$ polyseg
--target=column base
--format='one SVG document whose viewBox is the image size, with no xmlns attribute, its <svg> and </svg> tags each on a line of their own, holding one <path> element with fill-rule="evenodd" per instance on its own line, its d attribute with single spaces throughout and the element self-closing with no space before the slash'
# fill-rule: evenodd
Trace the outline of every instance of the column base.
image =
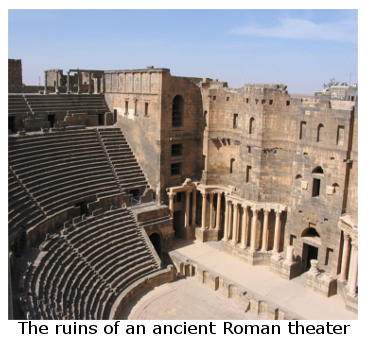
<svg viewBox="0 0 370 352">
<path fill-rule="evenodd" d="M 328 297 L 329 297 L 337 293 L 337 280 L 335 279 L 331 276 L 326 275 L 322 272 L 318 274 L 307 272 L 306 288 L 310 289 L 323 296 Z"/>
<path fill-rule="evenodd" d="M 220 231 L 216 229 L 210 229 L 206 228 L 204 229 L 200 227 L 196 227 L 198 228 L 195 228 L 195 236 L 196 240 L 203 243 L 203 242 L 214 241 L 219 241 L 222 234 L 221 231 Z M 222 239 L 223 241 L 225 240 L 223 239 Z"/>
<path fill-rule="evenodd" d="M 298 262 L 289 263 L 284 260 L 283 260 L 282 256 L 278 253 L 278 255 L 273 255 L 271 256 L 270 265 L 270 272 L 271 272 L 287 280 L 290 280 L 295 277 L 301 274 L 301 268 Z"/>
<path fill-rule="evenodd" d="M 266 253 L 262 253 L 258 251 L 252 251 L 247 248 L 249 247 L 240 246 L 236 245 L 231 241 L 222 241 L 221 250 L 226 253 L 241 260 L 250 265 L 255 266 L 259 265 L 260 266 L 270 266 L 270 260 L 271 254 L 267 252 Z"/>
<path fill-rule="evenodd" d="M 182 228 L 181 228 L 179 233 L 176 233 L 176 235 L 182 239 L 186 240 L 193 239 L 194 239 L 194 228 L 190 227 L 184 227 Z"/>
<path fill-rule="evenodd" d="M 355 294 L 348 292 L 346 302 L 346 309 L 355 313 L 358 314 L 358 294 Z"/>
</svg>

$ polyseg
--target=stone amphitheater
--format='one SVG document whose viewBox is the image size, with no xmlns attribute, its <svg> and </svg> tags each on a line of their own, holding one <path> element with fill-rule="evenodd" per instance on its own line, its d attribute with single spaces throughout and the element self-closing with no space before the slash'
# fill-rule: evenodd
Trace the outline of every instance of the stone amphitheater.
<svg viewBox="0 0 370 352">
<path fill-rule="evenodd" d="M 292 97 L 283 84 L 247 84 L 240 88 L 232 88 L 216 79 L 172 76 L 169 69 L 149 67 L 145 69 L 113 71 L 70 69 L 65 76 L 60 68 L 46 71 L 44 87 L 21 85 L 21 60 L 9 60 L 8 129 L 8 219 L 9 267 L 9 319 L 182 319 L 206 319 L 207 303 L 219 304 L 224 315 L 212 315 L 211 319 L 233 318 L 246 319 L 356 319 L 358 310 L 358 233 L 357 229 L 358 125 L 358 102 Z M 343 315 L 315 315 L 298 307 L 330 307 Z M 192 297 L 197 315 L 181 315 L 181 300 Z M 203 286 L 217 295 L 203 294 Z M 152 314 L 142 307 L 153 307 Z"/>
</svg>

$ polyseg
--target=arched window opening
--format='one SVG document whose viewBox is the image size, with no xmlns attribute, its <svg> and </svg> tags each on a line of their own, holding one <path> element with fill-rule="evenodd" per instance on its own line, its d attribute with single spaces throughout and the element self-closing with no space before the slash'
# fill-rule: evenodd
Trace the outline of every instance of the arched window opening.
<svg viewBox="0 0 370 352">
<path fill-rule="evenodd" d="M 297 180 L 302 179 L 302 176 L 299 174 L 297 174 L 295 177 L 295 179 L 299 179 Z"/>
<path fill-rule="evenodd" d="M 204 123 L 206 127 L 207 125 L 207 110 L 205 110 L 204 113 Z"/>
<path fill-rule="evenodd" d="M 333 189 L 333 194 L 339 194 L 340 187 L 339 186 L 337 183 L 335 183 L 332 185 Z"/>
<path fill-rule="evenodd" d="M 323 124 L 319 124 L 317 130 L 317 142 L 323 142 L 324 126 Z"/>
<path fill-rule="evenodd" d="M 255 119 L 252 117 L 251 119 L 250 117 L 249 128 L 249 134 L 253 134 L 254 132 L 254 123 Z"/>
<path fill-rule="evenodd" d="M 233 173 L 233 165 L 235 161 L 234 157 L 233 159 L 232 157 L 230 160 L 230 174 Z"/>
<path fill-rule="evenodd" d="M 324 172 L 321 166 L 317 166 L 312 172 L 312 174 L 324 174 Z"/>
<path fill-rule="evenodd" d="M 181 127 L 183 124 L 183 100 L 181 96 L 180 95 L 176 95 L 173 101 L 172 116 L 172 127 Z"/>
<path fill-rule="evenodd" d="M 311 227 L 310 227 L 306 229 L 302 232 L 302 237 L 319 237 L 320 239 L 320 236 L 318 232 L 317 232 L 315 228 Z"/>
</svg>

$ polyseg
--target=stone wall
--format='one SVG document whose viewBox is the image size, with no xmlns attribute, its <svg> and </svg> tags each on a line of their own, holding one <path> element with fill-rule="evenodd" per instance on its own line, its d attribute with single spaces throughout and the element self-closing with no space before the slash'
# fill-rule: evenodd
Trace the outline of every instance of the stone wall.
<svg viewBox="0 0 370 352">
<path fill-rule="evenodd" d="M 22 64 L 20 59 L 8 59 L 8 86 L 22 86 Z"/>
</svg>

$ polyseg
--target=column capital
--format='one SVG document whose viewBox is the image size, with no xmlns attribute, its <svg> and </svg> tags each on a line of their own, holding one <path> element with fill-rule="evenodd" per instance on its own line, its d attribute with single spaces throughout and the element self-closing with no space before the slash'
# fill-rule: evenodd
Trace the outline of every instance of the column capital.
<svg viewBox="0 0 370 352">
<path fill-rule="evenodd" d="M 265 209 L 263 210 L 265 214 L 269 214 L 271 211 L 271 209 Z"/>
<path fill-rule="evenodd" d="M 173 198 L 176 194 L 177 193 L 171 192 L 167 192 L 167 193 L 170 198 Z"/>
<path fill-rule="evenodd" d="M 202 197 L 205 198 L 207 197 L 208 193 L 204 192 L 201 191 Z"/>
<path fill-rule="evenodd" d="M 281 214 L 282 214 L 282 210 L 275 210 L 276 216 L 280 218 Z"/>
<path fill-rule="evenodd" d="M 260 209 L 255 208 L 251 208 L 253 215 L 253 216 L 257 215 L 260 210 Z"/>
<path fill-rule="evenodd" d="M 345 232 L 343 232 L 344 239 L 346 240 L 350 240 L 350 238 L 351 238 L 349 234 Z"/>
<path fill-rule="evenodd" d="M 186 194 L 189 195 L 190 195 L 190 194 L 193 190 L 192 189 L 188 189 L 187 191 L 186 189 Z"/>
</svg>

